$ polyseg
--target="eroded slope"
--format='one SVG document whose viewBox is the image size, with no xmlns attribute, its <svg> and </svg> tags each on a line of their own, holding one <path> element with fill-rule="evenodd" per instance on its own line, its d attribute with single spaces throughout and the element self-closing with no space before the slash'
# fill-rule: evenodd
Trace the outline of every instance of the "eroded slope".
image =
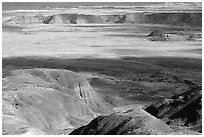
<svg viewBox="0 0 204 137">
<path fill-rule="evenodd" d="M 112 109 L 103 101 L 100 98 L 93 90 L 87 81 L 75 73 L 67 70 L 36 69 L 28 69 L 26 70 L 16 70 L 11 72 L 13 75 L 5 78 L 4 77 L 2 82 L 3 86 L 3 134 L 21 134 L 27 132 L 31 128 L 36 128 L 46 133 L 57 134 L 66 129 L 66 130 L 80 126 L 83 124 L 88 122 L 99 114 L 110 113 Z"/>
<path fill-rule="evenodd" d="M 186 130 L 179 130 L 175 131 L 162 121 L 151 115 L 139 107 L 134 107 L 134 109 L 125 110 L 125 111 L 121 108 L 119 108 L 119 111 L 110 115 L 106 116 L 100 116 L 91 121 L 88 125 L 79 128 L 70 133 L 72 135 L 152 135 L 173 134 L 199 134 L 197 133 L 192 131 Z"/>
<path fill-rule="evenodd" d="M 48 16 L 36 15 L 28 15 L 16 16 L 3 22 L 3 24 L 11 25 L 15 25 L 17 24 L 21 25 L 36 24 L 110 24 L 117 23 L 121 24 L 128 23 L 137 23 L 158 24 L 165 24 L 177 26 L 201 26 L 202 24 L 202 13 L 180 13 L 175 12 L 171 13 L 172 12 L 166 13 L 154 13 L 148 12 L 150 13 L 122 13 L 105 15 L 101 14 L 102 15 L 96 15 L 76 14 L 56 14 Z"/>
<path fill-rule="evenodd" d="M 195 131 L 202 132 L 202 88 L 198 86 L 196 86 L 193 88 L 185 92 L 174 96 L 169 99 L 165 99 L 163 102 L 150 105 L 150 106 L 145 109 L 146 111 L 160 119 L 161 119 L 170 125 L 176 128 L 183 126 L 185 126 Z"/>
</svg>

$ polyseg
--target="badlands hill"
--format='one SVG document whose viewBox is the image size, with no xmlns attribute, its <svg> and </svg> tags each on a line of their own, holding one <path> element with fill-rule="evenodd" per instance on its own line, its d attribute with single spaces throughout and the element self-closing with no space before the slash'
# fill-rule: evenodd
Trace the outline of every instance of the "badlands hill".
<svg viewBox="0 0 204 137">
<path fill-rule="evenodd" d="M 146 13 L 122 13 L 105 15 L 99 14 L 101 15 L 96 15 L 76 14 L 65 14 L 67 13 L 61 14 L 56 14 L 48 16 L 38 15 L 28 15 L 16 16 L 7 20 L 2 23 L 4 24 L 9 25 L 13 25 L 20 24 L 18 25 L 33 24 L 111 24 L 115 23 L 119 24 L 130 23 L 137 23 L 158 24 L 165 24 L 177 26 L 184 26 L 182 25 L 191 26 L 201 26 L 202 24 L 202 13 L 182 13 L 176 12 L 170 13 L 172 12 L 162 13 L 154 13 L 148 12 Z"/>
<path fill-rule="evenodd" d="M 97 93 L 95 93 L 87 81 L 75 73 L 67 70 L 37 69 L 27 69 L 23 70 L 13 70 L 8 74 L 13 76 L 4 77 L 2 83 L 3 89 L 2 93 L 3 95 L 2 99 L 3 111 L 3 134 L 21 134 L 25 133 L 34 128 L 34 134 L 41 134 L 38 132 L 42 132 L 52 134 L 57 134 L 62 133 L 71 129 L 81 126 L 94 118 L 99 114 L 104 114 L 111 113 L 112 111 L 111 107 L 105 102 L 101 99 Z"/>
<path fill-rule="evenodd" d="M 33 7 L 27 10 L 18 9 L 4 10 L 2 14 L 3 39 L 2 47 L 3 52 L 2 67 L 2 130 L 4 135 L 57 134 L 123 134 L 195 134 L 200 134 L 202 125 L 201 105 L 202 99 L 201 87 L 202 75 L 202 34 L 201 30 L 202 22 L 202 3 L 160 3 L 164 5 L 143 6 L 139 7 L 132 5 L 130 7 L 112 6 L 100 7 L 87 6 L 75 8 L 44 8 L 40 6 L 43 10 L 38 10 Z"/>
<path fill-rule="evenodd" d="M 138 108 L 128 110 L 124 111 L 120 111 L 107 116 L 100 116 L 91 121 L 88 125 L 81 127 L 78 129 L 74 130 L 71 134 L 72 135 L 82 134 L 83 135 L 105 135 L 103 134 L 110 135 L 118 135 L 143 134 L 141 135 L 147 134 L 145 135 L 152 134 L 163 134 L 171 131 L 170 127 L 160 120 L 154 117 L 145 111 L 138 107 Z"/>
<path fill-rule="evenodd" d="M 100 116 L 91 121 L 89 124 L 76 129 L 69 134 L 74 135 L 146 135 L 157 135 L 166 134 L 170 135 L 171 134 L 187 134 L 187 135 L 191 134 L 196 135 L 202 132 L 202 103 L 201 99 L 202 99 L 201 87 L 195 87 L 181 94 L 176 95 L 169 99 L 165 99 L 164 101 L 149 106 L 144 109 L 140 107 L 134 107 L 127 109 L 129 107 L 121 107 L 118 112 L 112 114 L 107 116 Z"/>
<path fill-rule="evenodd" d="M 174 130 L 171 128 L 164 122 L 160 120 L 148 113 L 146 111 L 139 107 L 135 107 L 132 109 L 127 109 L 128 107 L 126 109 L 122 109 L 120 108 L 118 112 L 112 114 L 107 116 L 100 116 L 91 121 L 89 124 L 79 128 L 71 132 L 70 135 L 155 135 L 176 134 L 191 134 L 198 135 L 199 133 L 185 129 Z"/>
</svg>

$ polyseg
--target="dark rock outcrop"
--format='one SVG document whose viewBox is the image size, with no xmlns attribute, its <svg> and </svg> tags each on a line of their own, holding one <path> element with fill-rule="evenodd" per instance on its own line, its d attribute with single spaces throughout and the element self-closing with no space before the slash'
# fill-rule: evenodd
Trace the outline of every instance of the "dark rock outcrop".
<svg viewBox="0 0 204 137">
<path fill-rule="evenodd" d="M 200 132 L 202 132 L 202 94 L 201 87 L 195 87 L 190 90 L 178 95 L 173 96 L 172 98 L 164 100 L 164 102 L 160 103 L 154 104 L 146 108 L 145 110 L 156 117 L 163 120 L 164 121 L 170 125 L 176 127 L 185 126 L 190 128 L 193 130 Z"/>
</svg>

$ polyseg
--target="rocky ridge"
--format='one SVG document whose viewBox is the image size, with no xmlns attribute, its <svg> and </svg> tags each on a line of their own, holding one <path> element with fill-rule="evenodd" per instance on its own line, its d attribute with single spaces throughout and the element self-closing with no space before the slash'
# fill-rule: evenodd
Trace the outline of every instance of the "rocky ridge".
<svg viewBox="0 0 204 137">
<path fill-rule="evenodd" d="M 111 24 L 138 23 L 159 24 L 166 24 L 176 26 L 201 26 L 202 24 L 202 13 L 181 13 L 177 12 L 179 13 L 122 13 L 118 14 L 102 15 L 96 15 L 76 14 L 65 14 L 67 13 L 61 14 L 55 14 L 50 16 L 36 15 L 29 15 L 17 16 L 3 22 L 3 24 L 10 25 L 18 25 L 39 24 Z"/>
</svg>

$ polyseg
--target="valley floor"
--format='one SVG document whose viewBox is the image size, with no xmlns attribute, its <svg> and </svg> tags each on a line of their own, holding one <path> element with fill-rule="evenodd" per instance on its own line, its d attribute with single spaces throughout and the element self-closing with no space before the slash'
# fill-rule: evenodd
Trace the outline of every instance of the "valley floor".
<svg viewBox="0 0 204 137">
<path fill-rule="evenodd" d="M 5 117 L 3 123 L 4 134 L 45 134 L 67 134 L 80 126 L 88 123 L 101 114 L 106 115 L 125 109 L 126 105 L 134 107 L 138 105 L 144 108 L 154 103 L 160 103 L 165 100 L 196 88 L 202 87 L 202 39 L 198 37 L 202 34 L 200 26 L 196 27 L 186 26 L 175 26 L 156 24 L 130 24 L 125 24 L 37 24 L 9 26 L 4 24 L 2 35 L 2 66 L 3 88 L 3 100 L 10 105 L 4 107 L 3 113 Z M 162 41 L 160 40 L 152 41 L 148 35 L 155 30 L 183 32 L 178 36 L 174 34 L 167 35 L 162 34 L 166 39 Z M 25 124 L 20 119 L 28 119 L 25 127 L 21 126 L 22 133 L 15 132 L 5 129 L 15 128 L 15 119 L 12 118 L 14 114 L 20 122 L 16 127 L 20 126 Z M 30 101 L 26 98 L 32 96 L 34 99 L 43 98 L 47 99 L 54 105 L 47 107 L 46 101 L 44 105 L 34 104 L 38 101 Z M 11 104 L 17 100 L 15 94 L 21 94 L 27 88 L 32 89 L 30 95 L 17 99 L 22 105 Z M 68 116 L 65 116 L 59 112 L 54 112 L 52 106 L 58 108 L 66 112 Z M 31 123 L 36 120 L 28 117 L 35 115 L 42 125 L 39 126 L 37 122 Z M 73 111 L 69 115 L 69 108 L 65 105 L 69 100 Z M 76 72 L 76 76 L 69 73 L 63 73 L 68 70 Z M 60 92 L 70 92 L 63 97 Z M 46 90 L 42 90 L 46 94 L 41 95 L 41 89 L 46 87 Z M 193 37 L 190 41 L 183 36 Z M 140 114 L 150 115 L 142 110 Z M 34 91 L 39 91 L 39 97 Z M 29 113 L 24 108 L 30 108 Z M 158 125 L 163 125 L 168 126 L 163 122 Z M 57 130 L 59 124 L 62 128 Z M 49 98 L 53 98 L 56 102 L 54 102 Z M 131 117 L 135 112 L 135 110 L 134 113 L 130 112 Z M 103 107 L 105 111 L 99 109 Z M 9 96 L 13 97 L 10 101 Z M 59 107 L 55 104 L 60 103 Z M 42 114 L 38 113 L 38 109 Z M 169 127 L 165 129 L 169 131 Z M 83 118 L 84 114 L 87 117 Z"/>
</svg>

